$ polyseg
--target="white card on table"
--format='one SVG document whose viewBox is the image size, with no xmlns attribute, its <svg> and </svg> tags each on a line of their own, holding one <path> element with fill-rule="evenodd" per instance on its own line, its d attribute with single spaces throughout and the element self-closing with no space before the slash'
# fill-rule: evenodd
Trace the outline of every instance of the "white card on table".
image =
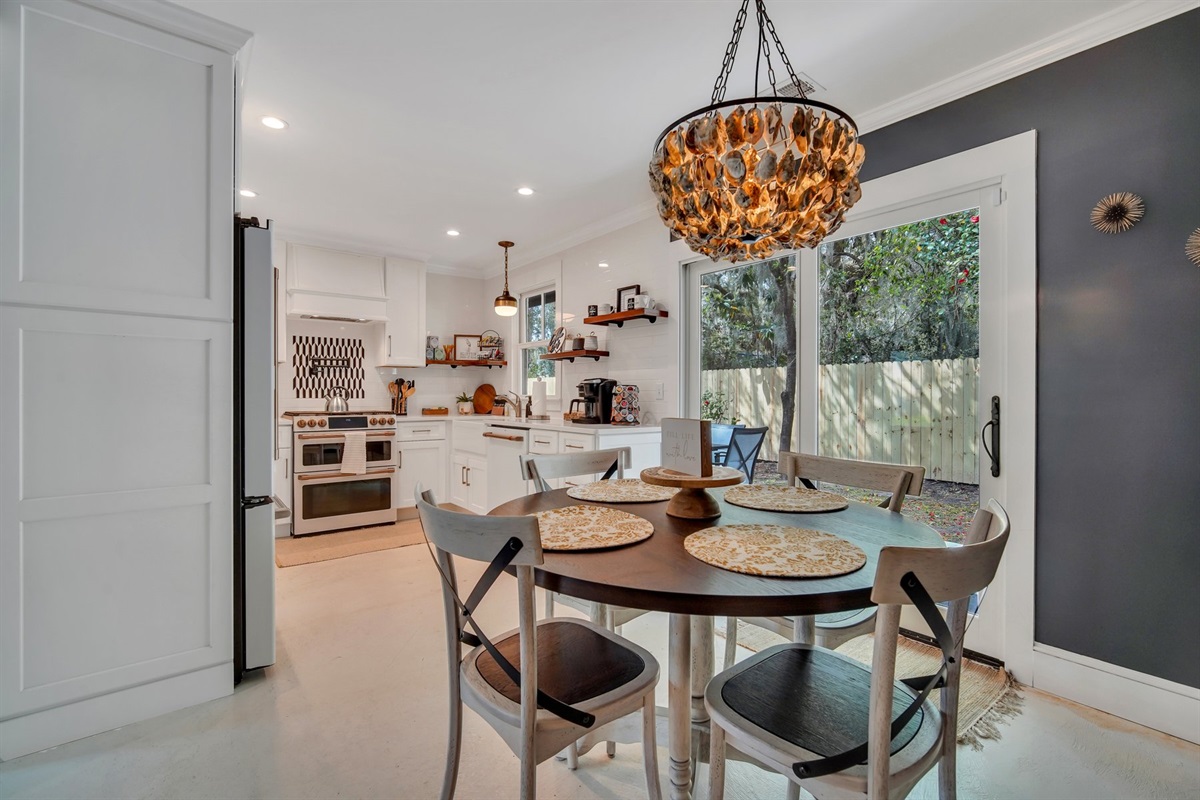
<svg viewBox="0 0 1200 800">
<path fill-rule="evenodd" d="M 712 476 L 711 441 L 711 422 L 706 420 L 679 418 L 664 418 L 661 422 L 662 435 L 661 446 L 661 463 L 663 467 L 688 475 L 707 477 Z"/>
</svg>

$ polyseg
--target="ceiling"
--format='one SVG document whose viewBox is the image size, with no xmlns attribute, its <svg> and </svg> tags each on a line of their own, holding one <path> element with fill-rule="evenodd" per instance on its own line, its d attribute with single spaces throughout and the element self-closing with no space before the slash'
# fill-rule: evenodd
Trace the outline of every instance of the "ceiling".
<svg viewBox="0 0 1200 800">
<path fill-rule="evenodd" d="M 243 110 L 242 186 L 260 194 L 242 201 L 242 213 L 275 219 L 285 236 L 426 260 L 436 269 L 493 275 L 503 262 L 497 240 L 512 239 L 514 267 L 644 216 L 652 201 L 644 173 L 651 146 L 665 124 L 708 101 L 738 6 L 735 0 L 710 1 L 394 2 L 267 0 L 186 0 L 181 5 L 254 32 Z M 986 2 L 902 1 L 776 2 L 767 6 L 793 65 L 825 88 L 815 95 L 868 123 L 898 98 L 954 80 L 1034 44 L 1140 4 L 1086 0 Z M 753 93 L 753 16 L 728 90 L 730 98 Z M 280 132 L 259 123 L 263 115 L 279 116 L 291 125 Z M 524 184 L 537 190 L 530 198 L 515 193 Z"/>
</svg>

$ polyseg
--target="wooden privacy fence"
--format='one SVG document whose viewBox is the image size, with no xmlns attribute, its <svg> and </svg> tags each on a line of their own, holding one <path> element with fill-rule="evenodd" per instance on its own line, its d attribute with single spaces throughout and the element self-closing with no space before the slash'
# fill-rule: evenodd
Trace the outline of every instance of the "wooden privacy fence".
<svg viewBox="0 0 1200 800">
<path fill-rule="evenodd" d="M 978 484 L 978 358 L 965 359 L 824 365 L 820 367 L 818 429 L 820 454 L 851 459 L 925 466 L 929 479 Z M 777 460 L 780 423 L 780 396 L 785 383 L 785 367 L 703 371 L 702 390 L 724 391 L 732 412 L 747 426 L 768 426 L 770 430 L 761 458 Z"/>
</svg>

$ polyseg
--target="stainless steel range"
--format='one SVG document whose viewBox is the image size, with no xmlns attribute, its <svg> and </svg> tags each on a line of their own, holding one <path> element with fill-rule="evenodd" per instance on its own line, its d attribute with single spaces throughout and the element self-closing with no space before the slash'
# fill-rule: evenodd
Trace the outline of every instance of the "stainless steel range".
<svg viewBox="0 0 1200 800">
<path fill-rule="evenodd" d="M 393 497 L 398 478 L 395 417 L 391 412 L 372 411 L 340 413 L 310 412 L 288 412 L 293 419 L 294 493 L 293 535 L 304 535 L 365 526 L 395 523 L 396 513 Z M 343 472 L 342 465 L 348 432 L 365 432 L 366 472 L 362 474 Z"/>
</svg>

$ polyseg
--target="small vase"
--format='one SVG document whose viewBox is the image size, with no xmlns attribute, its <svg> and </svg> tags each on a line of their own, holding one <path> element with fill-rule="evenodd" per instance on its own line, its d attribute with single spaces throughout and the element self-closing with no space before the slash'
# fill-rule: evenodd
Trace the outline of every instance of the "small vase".
<svg viewBox="0 0 1200 800">
<path fill-rule="evenodd" d="M 467 401 L 469 402 L 460 402 L 457 406 L 458 413 L 461 415 L 468 415 L 473 414 L 474 409 L 473 402 Z"/>
</svg>

